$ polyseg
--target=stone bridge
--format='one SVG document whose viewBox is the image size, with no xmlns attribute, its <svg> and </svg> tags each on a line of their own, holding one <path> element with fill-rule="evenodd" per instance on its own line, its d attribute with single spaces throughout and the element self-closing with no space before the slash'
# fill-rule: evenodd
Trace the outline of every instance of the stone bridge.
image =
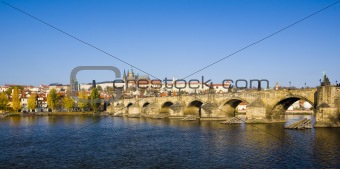
<svg viewBox="0 0 340 169">
<path fill-rule="evenodd" d="M 309 89 L 287 90 L 246 91 L 244 92 L 217 94 L 196 95 L 188 96 L 162 97 L 134 98 L 135 99 L 125 99 L 111 105 L 109 112 L 123 114 L 129 116 L 141 116 L 150 117 L 160 115 L 164 117 L 177 118 L 182 118 L 189 115 L 194 115 L 202 120 L 207 119 L 224 120 L 235 116 L 235 108 L 242 102 L 248 103 L 246 110 L 246 122 L 250 123 L 263 122 L 281 122 L 285 121 L 284 114 L 289 107 L 295 102 L 302 99 L 308 102 L 312 105 L 317 118 L 315 126 L 340 126 L 339 106 L 340 100 L 340 87 L 332 86 L 320 86 L 320 87 Z"/>
</svg>

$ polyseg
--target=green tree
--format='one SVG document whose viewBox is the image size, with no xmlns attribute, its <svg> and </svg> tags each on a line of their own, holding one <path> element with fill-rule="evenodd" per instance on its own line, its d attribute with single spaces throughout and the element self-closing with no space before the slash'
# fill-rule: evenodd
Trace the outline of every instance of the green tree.
<svg viewBox="0 0 340 169">
<path fill-rule="evenodd" d="M 29 97 L 28 102 L 28 109 L 32 110 L 36 109 L 37 105 L 36 98 L 37 100 L 37 98 L 35 94 L 33 94 Z"/>
<path fill-rule="evenodd" d="M 95 113 L 97 113 L 100 105 L 100 95 L 97 88 L 96 87 L 92 89 L 90 97 L 90 104 L 93 109 Z"/>
<path fill-rule="evenodd" d="M 21 107 L 20 102 L 19 94 L 19 90 L 17 86 L 16 85 L 13 89 L 12 96 L 12 107 L 14 111 L 18 112 L 18 109 L 19 111 Z"/>
<path fill-rule="evenodd" d="M 54 112 L 57 107 L 59 103 L 59 100 L 60 98 L 56 92 L 57 91 L 53 88 L 52 90 L 51 88 L 49 95 L 48 93 L 47 101 L 48 107 L 52 109 L 52 112 L 53 110 Z"/>
<path fill-rule="evenodd" d="M 0 93 L 0 111 L 1 109 L 3 113 L 6 108 L 7 107 L 8 107 L 9 100 L 6 94 L 4 93 Z"/>
<path fill-rule="evenodd" d="M 82 111 L 84 111 L 86 106 L 88 105 L 88 96 L 85 91 L 81 91 L 80 93 L 79 91 L 78 98 L 78 107 L 81 108 Z"/>
<path fill-rule="evenodd" d="M 113 87 L 109 86 L 108 85 L 105 89 L 106 92 L 113 91 Z"/>
<path fill-rule="evenodd" d="M 66 96 L 65 98 L 64 96 L 63 103 L 64 107 L 69 111 L 73 109 L 74 105 L 74 102 L 70 96 Z"/>
<path fill-rule="evenodd" d="M 96 87 L 98 91 L 103 91 L 102 87 L 100 85 L 96 85 L 98 86 Z"/>
</svg>

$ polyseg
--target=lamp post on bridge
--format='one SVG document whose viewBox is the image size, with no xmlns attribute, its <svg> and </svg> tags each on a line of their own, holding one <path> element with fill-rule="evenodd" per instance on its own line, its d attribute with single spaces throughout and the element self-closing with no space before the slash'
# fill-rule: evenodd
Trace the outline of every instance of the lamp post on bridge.
<svg viewBox="0 0 340 169">
<path fill-rule="evenodd" d="M 291 81 L 289 81 L 289 89 L 291 89 Z"/>
<path fill-rule="evenodd" d="M 336 86 L 339 86 L 337 80 L 336 81 Z"/>
<path fill-rule="evenodd" d="M 306 87 L 306 82 L 304 83 L 305 85 L 305 89 Z"/>
</svg>

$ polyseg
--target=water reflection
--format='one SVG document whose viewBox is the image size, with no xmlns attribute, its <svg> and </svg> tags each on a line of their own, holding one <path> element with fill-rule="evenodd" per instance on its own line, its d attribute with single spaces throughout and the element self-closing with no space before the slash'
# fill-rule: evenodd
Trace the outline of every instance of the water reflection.
<svg viewBox="0 0 340 169">
<path fill-rule="evenodd" d="M 0 120 L 0 148 L 2 152 L 0 156 L 0 168 L 38 168 L 59 168 L 63 167 L 74 168 L 103 168 L 109 166 L 133 168 L 139 167 L 148 168 L 232 168 L 238 167 L 245 168 L 334 168 L 339 167 L 340 129 L 334 128 L 320 128 L 308 130 L 284 130 L 284 124 L 246 124 L 222 125 L 215 121 L 183 121 L 176 119 L 156 119 L 112 117 L 74 116 L 45 116 L 43 117 L 7 117 Z M 289 115 L 287 121 L 294 120 L 306 117 Z"/>
<path fill-rule="evenodd" d="M 339 164 L 336 162 L 339 160 L 340 152 L 339 153 L 340 146 L 339 141 L 338 141 L 340 137 L 340 129 L 319 128 L 316 129 L 315 139 L 312 141 L 314 147 L 318 147 L 316 148 L 314 153 L 316 157 L 320 159 L 321 165 L 326 166 L 339 167 Z"/>
</svg>

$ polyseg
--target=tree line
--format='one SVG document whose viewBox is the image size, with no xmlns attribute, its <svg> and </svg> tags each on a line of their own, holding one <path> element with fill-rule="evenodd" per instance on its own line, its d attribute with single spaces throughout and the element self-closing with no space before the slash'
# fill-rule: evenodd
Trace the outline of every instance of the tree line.
<svg viewBox="0 0 340 169">
<path fill-rule="evenodd" d="M 47 104 L 48 108 L 54 112 L 62 106 L 69 111 L 70 111 L 77 106 L 83 111 L 87 108 L 91 108 L 95 112 L 99 112 L 100 102 L 100 95 L 97 88 L 95 86 L 91 91 L 90 97 L 85 91 L 80 91 L 78 94 L 78 102 L 76 102 L 71 98 L 70 94 L 67 94 L 63 97 L 59 94 L 57 92 L 54 88 L 50 90 L 49 94 L 47 96 Z M 19 86 L 13 86 L 15 87 L 10 87 L 7 91 L 0 93 L 0 110 L 5 111 L 12 111 L 17 112 L 22 109 L 20 97 L 20 92 L 24 89 Z M 32 93 L 27 101 L 27 108 L 32 111 L 36 109 L 37 107 L 38 98 L 36 94 Z M 9 103 L 11 99 L 11 104 Z"/>
</svg>

